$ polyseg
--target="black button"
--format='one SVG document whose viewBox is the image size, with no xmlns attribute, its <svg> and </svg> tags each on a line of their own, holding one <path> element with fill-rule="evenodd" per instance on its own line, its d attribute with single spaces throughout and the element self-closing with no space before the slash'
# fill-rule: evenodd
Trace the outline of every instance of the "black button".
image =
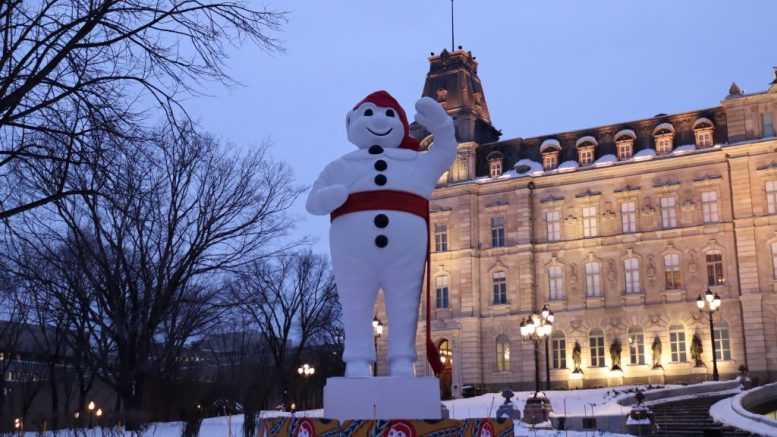
<svg viewBox="0 0 777 437">
<path fill-rule="evenodd" d="M 377 145 L 374 145 L 369 147 L 368 152 L 371 154 L 379 154 L 383 153 L 383 149 L 381 146 Z"/>
<path fill-rule="evenodd" d="M 378 174 L 380 175 L 375 176 L 374 181 L 376 185 L 382 186 L 386 184 L 387 183 L 387 179 L 385 175 L 382 174 Z"/>
<path fill-rule="evenodd" d="M 388 238 L 384 235 L 378 235 L 375 239 L 375 243 L 377 247 L 381 248 L 385 247 L 388 243 Z"/>
<path fill-rule="evenodd" d="M 386 161 L 382 160 L 375 161 L 374 168 L 379 171 L 383 171 L 387 169 L 387 165 Z"/>
<path fill-rule="evenodd" d="M 374 217 L 374 224 L 379 228 L 384 228 L 389 224 L 389 220 L 387 216 L 384 214 L 379 214 Z"/>
</svg>

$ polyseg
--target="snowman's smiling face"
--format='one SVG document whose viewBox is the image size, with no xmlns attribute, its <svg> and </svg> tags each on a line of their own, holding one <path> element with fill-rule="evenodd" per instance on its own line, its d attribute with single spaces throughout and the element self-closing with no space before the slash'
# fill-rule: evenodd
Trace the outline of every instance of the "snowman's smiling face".
<svg viewBox="0 0 777 437">
<path fill-rule="evenodd" d="M 392 108 L 381 107 L 366 101 L 354 110 L 348 113 L 346 121 L 349 141 L 361 149 L 376 145 L 386 148 L 398 148 L 404 137 L 404 127 L 396 111 Z"/>
</svg>

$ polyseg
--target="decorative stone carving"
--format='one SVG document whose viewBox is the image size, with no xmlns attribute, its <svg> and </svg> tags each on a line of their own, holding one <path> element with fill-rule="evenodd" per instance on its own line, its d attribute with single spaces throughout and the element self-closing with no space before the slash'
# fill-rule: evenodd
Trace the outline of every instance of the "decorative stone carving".
<svg viewBox="0 0 777 437">
<path fill-rule="evenodd" d="M 569 267 L 569 281 L 571 285 L 576 285 L 578 280 L 576 265 L 575 263 L 571 263 Z"/>
<path fill-rule="evenodd" d="M 661 360 L 662 350 L 662 344 L 660 338 L 656 336 L 653 342 L 651 347 L 652 353 L 652 360 L 653 364 L 652 368 L 655 369 L 662 368 Z"/>
<path fill-rule="evenodd" d="M 689 273 L 694 274 L 696 274 L 697 270 L 697 266 L 696 259 L 695 251 L 691 250 L 689 253 L 689 260 L 688 269 Z"/>
<path fill-rule="evenodd" d="M 620 367 L 621 361 L 622 346 L 620 340 L 616 338 L 611 344 L 609 349 L 612 365 L 610 370 L 622 370 L 621 365 Z"/>
<path fill-rule="evenodd" d="M 580 343 L 576 341 L 572 352 L 573 362 L 574 368 L 573 373 L 582 373 L 581 364 L 581 347 Z"/>
<path fill-rule="evenodd" d="M 702 359 L 703 347 L 701 339 L 698 334 L 694 334 L 692 340 L 690 350 L 691 354 L 691 358 L 693 359 L 695 367 L 703 367 L 704 365 Z"/>
<path fill-rule="evenodd" d="M 616 275 L 615 264 L 613 260 L 609 260 L 608 263 L 608 270 L 607 275 L 608 281 L 613 282 L 616 280 Z"/>
<path fill-rule="evenodd" d="M 653 255 L 649 255 L 648 258 L 648 263 L 646 271 L 648 277 L 653 279 L 656 275 L 656 273 L 655 260 Z"/>
</svg>

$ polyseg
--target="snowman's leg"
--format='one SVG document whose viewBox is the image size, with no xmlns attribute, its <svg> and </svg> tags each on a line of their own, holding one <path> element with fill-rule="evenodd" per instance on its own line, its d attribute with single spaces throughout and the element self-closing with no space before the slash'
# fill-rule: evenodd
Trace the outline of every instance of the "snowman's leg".
<svg viewBox="0 0 777 437">
<path fill-rule="evenodd" d="M 375 360 L 375 354 L 372 331 L 372 322 L 375 302 L 379 286 L 377 278 L 368 267 L 361 265 L 358 259 L 338 260 L 346 262 L 336 262 L 333 257 L 333 263 L 335 267 L 335 276 L 340 302 L 342 307 L 344 328 L 345 334 L 343 360 L 346 364 L 346 377 L 362 377 L 371 376 L 370 366 Z"/>
<path fill-rule="evenodd" d="M 415 254 L 411 252 L 405 257 L 408 262 L 402 263 L 392 263 L 392 268 L 384 275 L 383 280 L 388 322 L 388 351 L 387 355 L 391 376 L 414 376 L 414 363 L 417 357 L 416 347 L 415 343 L 419 311 L 419 307 L 423 276 L 423 254 Z"/>
</svg>

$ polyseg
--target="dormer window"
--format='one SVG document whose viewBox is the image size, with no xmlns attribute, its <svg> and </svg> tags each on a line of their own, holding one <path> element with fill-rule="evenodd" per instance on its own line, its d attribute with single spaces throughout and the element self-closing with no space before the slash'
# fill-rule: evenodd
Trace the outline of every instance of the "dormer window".
<svg viewBox="0 0 777 437">
<path fill-rule="evenodd" d="M 661 123 L 655 128 L 653 133 L 655 141 L 655 148 L 657 156 L 671 153 L 673 148 L 673 141 L 675 133 L 673 126 L 669 123 Z"/>
<path fill-rule="evenodd" d="M 502 175 L 503 171 L 503 155 L 499 152 L 493 152 L 488 155 L 487 159 L 489 166 L 489 173 L 490 177 L 497 177 Z"/>
<path fill-rule="evenodd" d="M 615 134 L 616 149 L 618 160 L 626 160 L 632 158 L 634 151 L 634 146 L 636 135 L 633 130 L 628 129 L 624 129 Z"/>
<path fill-rule="evenodd" d="M 577 140 L 576 145 L 578 152 L 578 159 L 580 166 L 586 166 L 591 165 L 594 161 L 595 153 L 595 149 L 598 143 L 594 137 L 590 136 L 585 136 Z"/>
<path fill-rule="evenodd" d="M 693 127 L 696 143 L 696 148 L 701 149 L 711 147 L 714 143 L 714 125 L 710 119 L 702 117 L 695 121 Z"/>
<path fill-rule="evenodd" d="M 559 159 L 559 154 L 561 149 L 560 145 L 558 141 L 554 139 L 547 139 L 541 144 L 540 148 L 540 152 L 543 158 L 543 166 L 544 170 L 552 170 L 558 167 Z"/>
</svg>

